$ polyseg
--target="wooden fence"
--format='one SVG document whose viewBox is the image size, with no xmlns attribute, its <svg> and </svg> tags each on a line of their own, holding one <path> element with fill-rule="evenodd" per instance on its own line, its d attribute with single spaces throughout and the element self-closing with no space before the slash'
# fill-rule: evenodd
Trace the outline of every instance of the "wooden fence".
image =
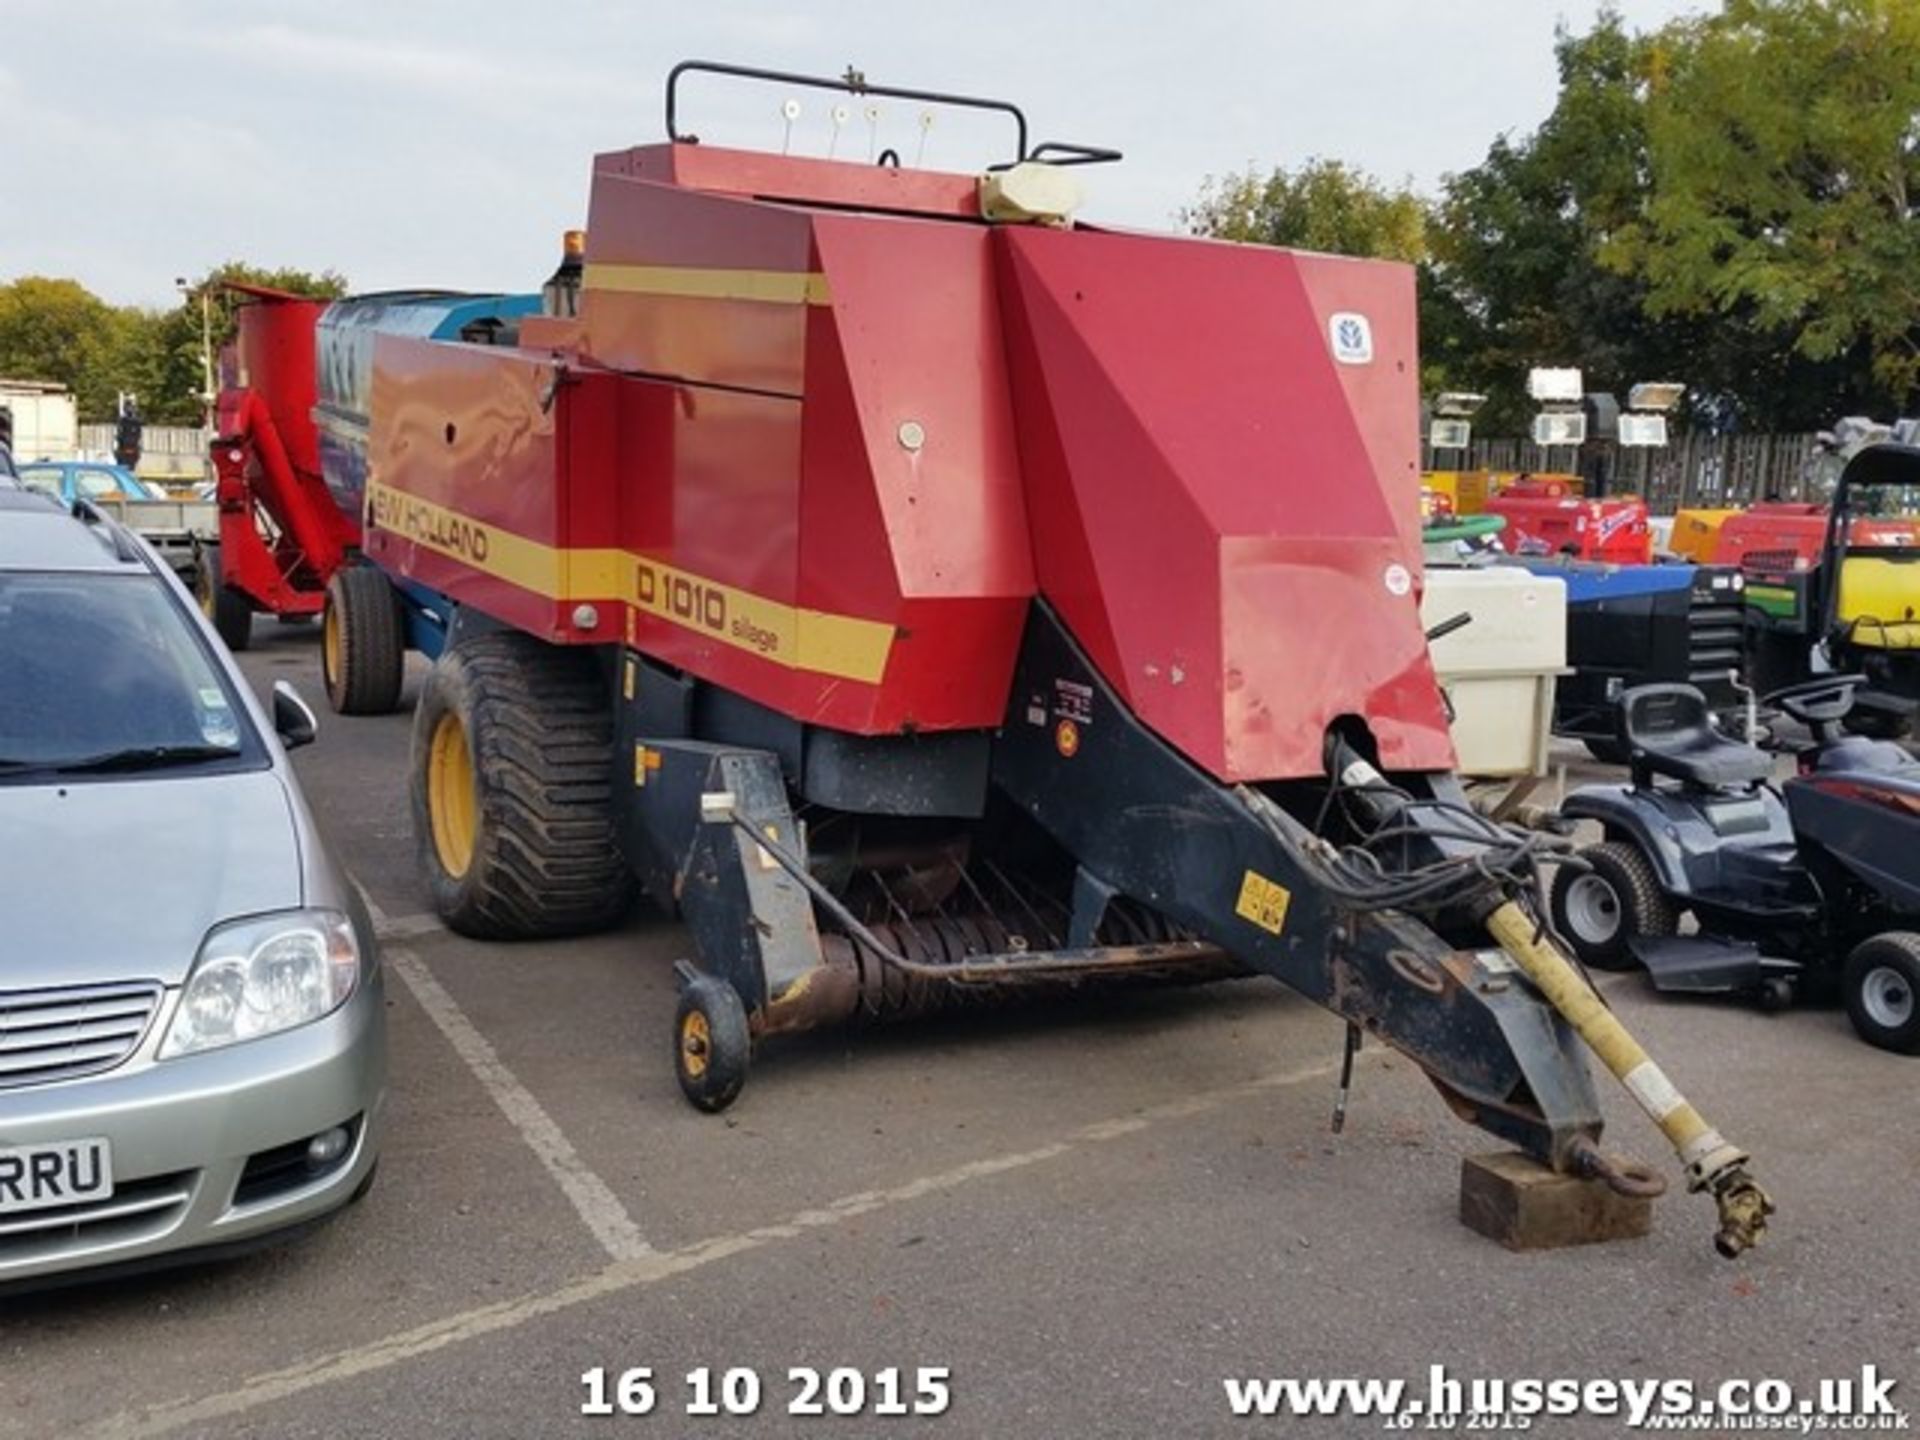
<svg viewBox="0 0 1920 1440">
<path fill-rule="evenodd" d="M 1687 506 L 1743 506 L 1763 498 L 1801 499 L 1815 445 L 1813 434 L 1716 434 L 1689 432 L 1677 434 L 1666 448 L 1622 447 L 1610 442 L 1546 449 L 1523 439 L 1477 439 L 1468 452 L 1426 450 L 1424 468 L 1534 472 L 1579 473 L 1592 485 L 1603 480 L 1609 493 L 1632 493 L 1644 496 L 1655 514 L 1668 514 Z"/>
</svg>

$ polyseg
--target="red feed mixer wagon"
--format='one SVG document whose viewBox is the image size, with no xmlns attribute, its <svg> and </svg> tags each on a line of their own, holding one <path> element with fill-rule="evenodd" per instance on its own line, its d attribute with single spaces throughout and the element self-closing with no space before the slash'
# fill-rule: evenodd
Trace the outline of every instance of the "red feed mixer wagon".
<svg viewBox="0 0 1920 1440">
<path fill-rule="evenodd" d="M 1758 1238 L 1768 1206 L 1737 1150 L 1706 1125 L 1546 938 L 1534 913 L 1534 864 L 1548 842 L 1480 819 L 1465 803 L 1422 627 L 1414 277 L 1406 266 L 1099 228 L 1072 221 L 1076 168 L 1116 153 L 1029 140 L 1024 115 L 1005 103 L 688 61 L 667 82 L 668 142 L 596 158 L 579 292 L 472 345 L 381 333 L 373 343 L 364 556 L 400 584 L 445 598 L 446 641 L 416 708 L 412 789 L 421 860 L 439 911 L 459 931 L 504 939 L 592 928 L 620 915 L 633 879 L 689 926 L 698 962 L 683 964 L 672 1051 L 683 1090 L 704 1109 L 735 1100 L 755 1045 L 780 1032 L 1089 985 L 1266 973 L 1412 1057 L 1460 1115 L 1554 1166 L 1642 1192 L 1657 1177 L 1599 1151 L 1600 1111 L 1576 1031 L 1627 1084 L 1720 1207 L 1719 1248 L 1731 1255 Z M 1004 116 L 1012 155 L 979 175 L 718 149 L 679 131 L 676 94 L 689 75 L 728 76 Z"/>
<path fill-rule="evenodd" d="M 316 328 L 327 301 L 232 281 L 224 287 L 248 301 L 237 312 L 237 336 L 222 362 L 231 379 L 217 395 L 212 451 L 220 532 L 217 544 L 201 547 L 196 570 L 199 601 L 231 649 L 246 649 L 255 611 L 287 618 L 307 618 L 322 612 L 327 582 L 359 543 L 360 523 L 330 500 L 324 484 L 313 407 L 316 395 Z"/>
</svg>

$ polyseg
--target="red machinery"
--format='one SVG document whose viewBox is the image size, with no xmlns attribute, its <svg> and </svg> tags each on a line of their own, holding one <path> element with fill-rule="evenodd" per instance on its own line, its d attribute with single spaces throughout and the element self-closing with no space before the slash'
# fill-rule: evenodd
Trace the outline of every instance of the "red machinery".
<svg viewBox="0 0 1920 1440">
<path fill-rule="evenodd" d="M 1000 103 L 690 62 L 668 80 L 668 143 L 597 158 L 578 311 L 527 318 L 475 345 L 380 333 L 373 343 L 364 548 L 381 571 L 444 598 L 446 640 L 416 709 L 412 793 L 420 860 L 437 908 L 455 929 L 484 936 L 543 935 L 608 923 L 634 877 L 689 925 L 699 965 L 685 964 L 672 1046 L 682 1089 L 703 1109 L 733 1102 L 757 1041 L 835 1020 L 898 1016 L 1040 988 L 1265 972 L 1414 1057 L 1460 1114 L 1561 1169 L 1645 1184 L 1597 1150 L 1600 1117 L 1574 1029 L 1633 1087 L 1721 1209 L 1724 1251 L 1752 1243 L 1768 1209 L 1737 1151 L 1709 1129 L 1543 936 L 1531 910 L 1539 839 L 1502 829 L 1465 807 L 1418 610 L 1421 560 L 1413 274 L 1403 266 L 1074 225 L 1067 166 L 1115 154 L 1028 141 L 1024 116 Z M 678 133 L 675 85 L 691 70 L 991 109 L 1016 127 L 1013 162 L 978 177 L 721 150 Z"/>
<path fill-rule="evenodd" d="M 1819 562 L 1827 537 L 1829 506 L 1816 503 L 1765 501 L 1728 517 L 1717 534 L 1713 563 L 1720 565 L 1761 565 L 1771 572 L 1805 571 Z M 1868 517 L 1854 519 L 1849 534 L 1849 546 L 1869 548 L 1913 545 L 1920 536 L 1920 525 L 1911 519 Z"/>
<path fill-rule="evenodd" d="M 333 504 L 322 480 L 317 436 L 311 412 L 315 395 L 315 327 L 328 302 L 267 288 L 229 282 L 227 288 L 250 298 L 238 313 L 238 335 L 224 365 L 234 378 L 218 395 L 212 452 L 219 512 L 219 544 L 203 548 L 198 565 L 198 597 L 231 650 L 246 649 L 255 610 L 289 618 L 315 615 L 322 610 L 327 582 L 359 540 L 359 521 Z"/>
<path fill-rule="evenodd" d="M 1523 478 L 1487 499 L 1485 510 L 1507 520 L 1502 536 L 1504 547 L 1516 554 L 1550 554 L 1617 564 L 1638 565 L 1651 563 L 1652 539 L 1646 502 L 1636 498 L 1587 499 L 1575 493 L 1564 481 Z"/>
</svg>

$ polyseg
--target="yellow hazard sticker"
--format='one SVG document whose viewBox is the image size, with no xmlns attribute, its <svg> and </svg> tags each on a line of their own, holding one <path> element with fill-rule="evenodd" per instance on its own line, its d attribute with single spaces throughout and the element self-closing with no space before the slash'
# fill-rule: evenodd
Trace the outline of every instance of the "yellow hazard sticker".
<svg viewBox="0 0 1920 1440">
<path fill-rule="evenodd" d="M 636 742 L 634 754 L 634 783 L 636 787 L 644 787 L 648 782 L 648 774 L 661 770 L 663 763 L 663 756 L 661 752 L 653 749 L 640 742 Z"/>
<path fill-rule="evenodd" d="M 1250 869 L 1245 872 L 1235 909 L 1237 915 L 1274 935 L 1282 934 L 1291 897 L 1290 890 Z"/>
</svg>

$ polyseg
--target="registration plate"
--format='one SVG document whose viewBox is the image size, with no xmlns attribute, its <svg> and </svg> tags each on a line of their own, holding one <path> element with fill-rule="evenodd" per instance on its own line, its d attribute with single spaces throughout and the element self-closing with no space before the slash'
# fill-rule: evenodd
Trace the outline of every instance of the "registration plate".
<svg viewBox="0 0 1920 1440">
<path fill-rule="evenodd" d="M 110 1148 L 106 1139 L 86 1139 L 16 1147 L 0 1147 L 0 1216 L 106 1200 L 113 1195 Z"/>
</svg>

